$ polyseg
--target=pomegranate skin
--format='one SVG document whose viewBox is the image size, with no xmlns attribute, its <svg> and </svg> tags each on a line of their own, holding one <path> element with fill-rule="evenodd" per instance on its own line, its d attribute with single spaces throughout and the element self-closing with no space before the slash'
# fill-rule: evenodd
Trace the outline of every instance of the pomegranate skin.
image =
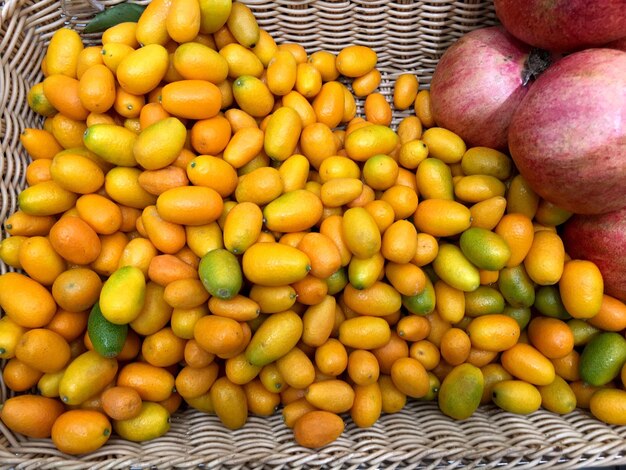
<svg viewBox="0 0 626 470">
<path fill-rule="evenodd" d="M 470 146 L 483 146 L 503 150 L 507 149 L 507 132 L 513 113 L 527 92 L 528 86 L 523 83 L 524 66 L 530 49 L 507 33 L 502 26 L 479 29 L 469 32 L 447 49 L 438 64 L 433 75 L 430 88 L 433 116 L 438 126 L 446 128 L 456 133 Z"/>
<path fill-rule="evenodd" d="M 626 0 L 498 0 L 494 0 L 495 11 L 499 20 L 512 35 L 524 42 L 533 46 L 558 52 L 569 52 L 595 46 L 599 46 L 626 36 Z"/>
<path fill-rule="evenodd" d="M 600 215 L 575 215 L 565 223 L 563 231 L 563 239 L 566 250 L 573 258 L 586 259 L 595 263 L 600 270 L 603 276 L 606 293 L 626 303 L 626 207 L 620 210 Z"/>
<path fill-rule="evenodd" d="M 578 52 L 562 58 L 540 75 L 514 114 L 509 130 L 509 151 L 517 167 L 534 191 L 550 202 L 573 213 L 596 214 L 618 210 L 626 205 L 626 53 L 618 50 L 597 48 Z"/>
</svg>

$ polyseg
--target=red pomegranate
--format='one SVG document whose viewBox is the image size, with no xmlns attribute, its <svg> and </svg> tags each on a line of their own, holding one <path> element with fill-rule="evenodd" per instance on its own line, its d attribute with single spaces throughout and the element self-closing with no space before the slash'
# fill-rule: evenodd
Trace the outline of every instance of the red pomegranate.
<svg viewBox="0 0 626 470">
<path fill-rule="evenodd" d="M 567 52 L 595 46 L 599 46 L 626 36 L 626 0 L 494 0 L 496 14 L 501 22 L 512 35 L 532 46 L 559 52 Z"/>
<path fill-rule="evenodd" d="M 538 194 L 554 204 L 573 213 L 594 214 L 613 211 L 626 206 L 626 52 L 613 49 L 596 48 L 574 53 L 563 58 L 548 68 L 534 83 L 514 114 L 509 130 L 509 151 L 519 171 Z"/>
<path fill-rule="evenodd" d="M 501 26 L 484 28 L 469 32 L 448 48 L 441 58 L 434 72 L 430 87 L 433 115 L 437 125 L 451 130 L 464 139 L 469 146 L 484 146 L 503 150 L 507 149 L 507 132 L 512 115 L 526 93 L 528 88 L 523 75 L 530 48 L 511 36 Z"/>
</svg>

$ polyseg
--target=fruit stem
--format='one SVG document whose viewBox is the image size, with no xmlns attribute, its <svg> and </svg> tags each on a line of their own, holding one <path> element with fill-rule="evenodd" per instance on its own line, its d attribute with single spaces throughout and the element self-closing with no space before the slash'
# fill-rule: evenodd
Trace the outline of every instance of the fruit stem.
<svg viewBox="0 0 626 470">
<path fill-rule="evenodd" d="M 535 80 L 551 65 L 552 61 L 550 52 L 546 50 L 538 48 L 532 48 L 524 65 L 522 73 L 522 83 L 525 87 L 531 80 Z"/>
</svg>

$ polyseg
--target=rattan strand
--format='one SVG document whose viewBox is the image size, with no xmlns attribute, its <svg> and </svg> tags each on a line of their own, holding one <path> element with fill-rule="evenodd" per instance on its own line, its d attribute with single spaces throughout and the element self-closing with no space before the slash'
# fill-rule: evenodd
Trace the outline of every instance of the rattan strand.
<svg viewBox="0 0 626 470">
<path fill-rule="evenodd" d="M 354 469 L 395 468 L 537 468 L 566 468 L 626 464 L 626 428 L 604 425 L 580 410 L 562 417 L 542 410 L 526 417 L 509 414 L 492 407 L 482 408 L 468 420 L 456 422 L 442 415 L 433 403 L 411 402 L 401 413 L 383 416 L 371 429 L 359 429 L 347 418 L 346 432 L 334 443 L 316 452 L 297 446 L 278 415 L 268 418 L 251 417 L 244 428 L 231 433 L 214 417 L 190 409 L 172 416 L 171 431 L 164 437 L 142 444 L 130 443 L 114 437 L 101 450 L 86 456 L 72 457 L 59 453 L 48 439 L 36 440 L 13 434 L 0 422 L 0 468 L 42 469 L 185 468 L 339 468 Z M 383 76 L 380 90 L 391 103 L 392 81 L 402 72 L 416 73 L 422 86 L 427 88 L 438 58 L 453 41 L 472 29 L 496 24 L 491 0 L 433 1 L 397 0 L 244 0 L 253 10 L 260 24 L 280 42 L 299 42 L 310 53 L 319 50 L 337 52 L 349 44 L 363 44 L 374 48 L 379 56 L 378 67 Z M 19 134 L 23 128 L 41 125 L 41 120 L 28 110 L 25 99 L 28 88 L 42 78 L 38 67 L 53 31 L 66 24 L 79 29 L 91 12 L 83 0 L 63 3 L 58 0 L 0 0 L 0 150 L 0 221 L 15 211 L 18 192 L 24 187 L 28 157 L 19 143 Z M 12 395 L 1 382 L 0 401 Z M 410 111 L 394 112 L 394 125 Z M 120 0 L 104 0 L 102 4 L 113 5 Z M 89 35 L 86 40 L 97 41 L 97 35 Z M 8 269 L 0 263 L 0 273 Z M 69 10 L 70 17 L 61 15 Z"/>
</svg>

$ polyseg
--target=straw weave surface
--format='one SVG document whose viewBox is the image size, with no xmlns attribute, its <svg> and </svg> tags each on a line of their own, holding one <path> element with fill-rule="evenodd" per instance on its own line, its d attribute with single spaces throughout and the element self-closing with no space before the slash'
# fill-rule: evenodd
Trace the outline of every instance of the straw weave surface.
<svg viewBox="0 0 626 470">
<path fill-rule="evenodd" d="M 580 410 L 562 417 L 542 410 L 525 417 L 510 414 L 492 407 L 482 408 L 466 421 L 454 421 L 441 414 L 435 404 L 413 401 L 399 414 L 383 416 L 371 429 L 359 429 L 348 419 L 345 433 L 335 442 L 319 451 L 305 449 L 295 444 L 290 430 L 284 426 L 279 413 L 270 418 L 251 417 L 245 427 L 233 432 L 226 430 L 215 417 L 190 410 L 172 416 L 171 430 L 165 437 L 137 445 L 114 437 L 100 450 L 87 456 L 70 457 L 61 453 L 46 439 L 26 439 L 9 431 L 0 422 L 0 468 L 32 469 L 193 468 L 341 468 L 354 469 L 395 468 L 538 468 L 564 468 L 626 464 L 626 427 L 606 426 Z M 393 80 L 399 73 L 408 72 L 418 75 L 422 87 L 427 87 L 438 58 L 451 43 L 470 30 L 496 23 L 491 0 L 393 0 L 243 0 L 253 10 L 258 21 L 278 42 L 298 42 L 310 53 L 322 49 L 336 53 L 349 44 L 367 45 L 377 50 L 383 81 L 379 89 L 391 102 Z M 16 209 L 17 194 L 24 186 L 28 156 L 18 141 L 22 128 L 41 126 L 41 121 L 26 105 L 26 93 L 32 85 L 42 80 L 39 65 L 50 37 L 60 26 L 69 25 L 79 30 L 94 10 L 86 0 L 0 0 L 0 222 Z M 0 382 L 0 402 L 11 394 Z M 85 36 L 85 43 L 98 41 L 98 35 Z M 398 123 L 405 112 L 394 114 L 394 124 Z M 103 5 L 114 5 L 119 0 L 106 0 Z M 0 274 L 8 269 L 0 263 Z"/>
</svg>

